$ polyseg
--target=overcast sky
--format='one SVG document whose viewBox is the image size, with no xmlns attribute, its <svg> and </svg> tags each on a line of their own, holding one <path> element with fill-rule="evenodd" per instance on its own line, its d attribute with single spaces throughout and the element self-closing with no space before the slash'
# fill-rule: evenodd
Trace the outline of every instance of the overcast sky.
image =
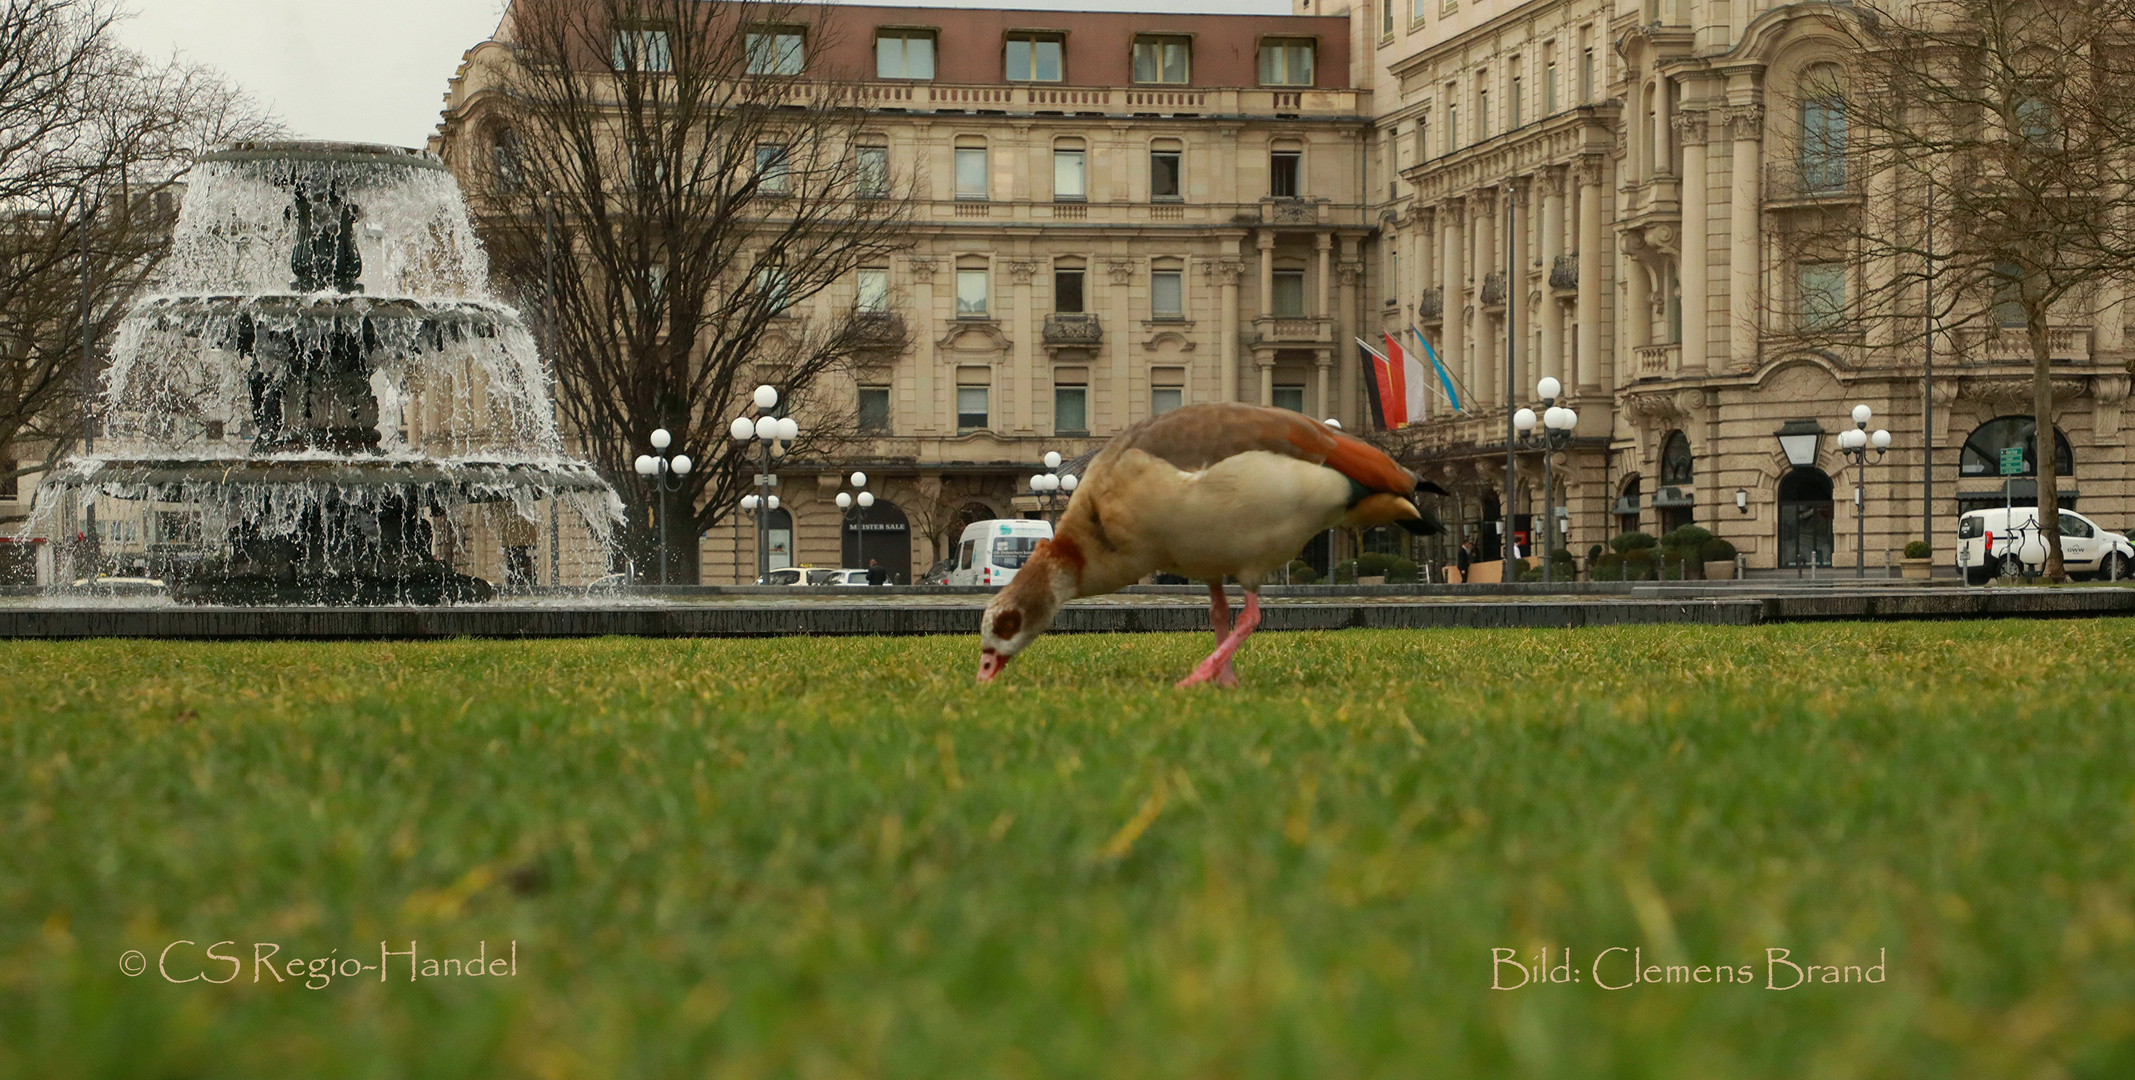
<svg viewBox="0 0 2135 1080">
<path fill-rule="evenodd" d="M 422 146 L 437 124 L 447 84 L 463 53 L 495 30 L 504 0 L 126 0 L 134 14 L 119 30 L 126 44 L 157 59 L 177 54 L 219 69 L 265 104 L 300 138 Z M 1006 4 L 975 0 L 944 0 L 923 6 L 1063 10 L 1190 10 L 1213 13 L 1288 13 L 1289 0 L 1020 0 Z"/>
</svg>

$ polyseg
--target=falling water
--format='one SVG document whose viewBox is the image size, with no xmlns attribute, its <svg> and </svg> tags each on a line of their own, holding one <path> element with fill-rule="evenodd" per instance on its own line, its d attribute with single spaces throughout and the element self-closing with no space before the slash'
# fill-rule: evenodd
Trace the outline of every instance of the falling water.
<svg viewBox="0 0 2135 1080">
<path fill-rule="evenodd" d="M 398 148 L 318 143 L 241 144 L 204 156 L 193 171 L 157 291 L 131 307 L 118 332 L 105 378 L 98 452 L 69 459 L 40 485 L 30 529 L 72 535 L 103 506 L 198 537 L 192 551 L 172 561 L 173 595 L 204 602 L 435 602 L 489 598 L 490 582 L 461 570 L 516 557 L 522 577 L 542 546 L 556 565 L 567 518 L 579 577 L 604 568 L 622 503 L 588 464 L 565 455 L 555 420 L 549 376 L 519 315 L 487 293 L 487 264 L 454 179 L 432 155 Z"/>
</svg>

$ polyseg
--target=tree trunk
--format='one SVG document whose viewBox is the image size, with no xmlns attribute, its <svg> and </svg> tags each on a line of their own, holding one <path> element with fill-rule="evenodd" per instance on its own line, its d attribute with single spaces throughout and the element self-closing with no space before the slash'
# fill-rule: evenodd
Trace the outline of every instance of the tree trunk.
<svg viewBox="0 0 2135 1080">
<path fill-rule="evenodd" d="M 2037 524 L 2047 547 L 2047 556 L 2042 573 L 2050 582 L 2066 581 L 2058 522 L 2058 442 L 2054 420 L 2053 390 L 2050 375 L 2050 344 L 2044 304 L 2026 304 L 2026 328 L 2033 359 L 2034 452 L 2037 476 Z"/>
</svg>

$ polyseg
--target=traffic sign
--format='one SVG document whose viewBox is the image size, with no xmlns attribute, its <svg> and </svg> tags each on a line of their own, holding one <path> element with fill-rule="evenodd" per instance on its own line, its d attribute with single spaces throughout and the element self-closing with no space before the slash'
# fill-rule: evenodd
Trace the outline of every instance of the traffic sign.
<svg viewBox="0 0 2135 1080">
<path fill-rule="evenodd" d="M 2024 470 L 2024 449 L 2020 446 L 2009 446 L 2001 449 L 1999 457 L 1999 473 L 2003 476 L 2021 475 Z"/>
</svg>

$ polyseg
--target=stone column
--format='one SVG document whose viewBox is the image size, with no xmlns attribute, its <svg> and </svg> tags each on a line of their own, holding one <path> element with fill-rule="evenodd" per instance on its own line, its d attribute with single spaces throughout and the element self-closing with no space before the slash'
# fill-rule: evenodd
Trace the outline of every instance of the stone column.
<svg viewBox="0 0 2135 1080">
<path fill-rule="evenodd" d="M 1461 230 L 1465 212 L 1460 200 L 1450 200 L 1442 205 L 1436 216 L 1441 233 L 1442 257 L 1438 268 L 1442 302 L 1441 361 L 1453 377 L 1462 383 L 1464 407 L 1470 404 L 1467 400 L 1469 384 L 1465 367 L 1466 354 L 1461 314 L 1461 295 L 1464 281 Z"/>
<path fill-rule="evenodd" d="M 1358 374 L 1354 338 L 1364 336 L 1364 326 L 1355 324 L 1359 316 L 1359 285 L 1363 276 L 1362 241 L 1361 237 L 1343 244 L 1342 258 L 1337 269 L 1341 288 L 1334 338 L 1333 357 L 1350 358 L 1348 362 L 1338 361 L 1338 398 L 1335 409 L 1328 411 L 1350 431 L 1360 430 L 1355 408 L 1359 399 Z"/>
<path fill-rule="evenodd" d="M 953 402 L 947 401 L 947 395 L 954 392 L 937 386 L 937 373 L 940 367 L 935 348 L 936 329 L 940 324 L 940 315 L 935 309 L 933 281 L 943 262 L 929 255 L 912 255 L 906 262 L 914 286 L 913 311 L 913 340 L 917 354 L 914 394 L 919 433 L 955 432 L 953 411 Z"/>
<path fill-rule="evenodd" d="M 1540 374 L 1568 383 L 1563 361 L 1563 311 L 1548 280 L 1553 273 L 1556 260 L 1561 254 L 1564 229 L 1563 200 L 1564 176 L 1555 166 L 1542 169 L 1537 178 L 1537 185 L 1541 192 L 1542 204 L 1539 250 L 1543 278 Z"/>
<path fill-rule="evenodd" d="M 1648 164 L 1651 159 L 1650 139 L 1651 129 L 1647 114 L 1650 97 L 1650 86 L 1640 80 L 1640 74 L 1636 68 L 1630 68 L 1624 73 L 1629 85 L 1629 114 L 1621 119 L 1624 150 L 1623 159 L 1627 174 L 1624 181 L 1634 186 L 1642 181 L 1650 171 Z"/>
<path fill-rule="evenodd" d="M 1222 258 L 1214 261 L 1213 270 L 1219 284 L 1221 316 L 1219 351 L 1221 399 L 1227 402 L 1238 400 L 1238 348 L 1240 336 L 1239 315 L 1239 283 L 1243 269 L 1241 261 L 1235 258 Z"/>
<path fill-rule="evenodd" d="M 1333 235 L 1327 231 L 1315 234 L 1315 243 L 1317 258 L 1317 280 L 1315 317 L 1323 320 L 1331 317 L 1332 261 Z"/>
<path fill-rule="evenodd" d="M 1644 263 L 1635 252 L 1642 243 L 1633 233 L 1621 233 L 1618 238 L 1625 269 L 1626 293 L 1623 307 L 1624 327 L 1623 340 L 1627 354 L 1626 361 L 1636 364 L 1636 349 L 1649 344 L 1652 325 L 1652 283 Z"/>
<path fill-rule="evenodd" d="M 1010 259 L 1005 266 L 1009 272 L 1015 309 L 1006 329 L 1014 341 L 1013 357 L 1005 368 L 997 370 L 995 393 L 999 396 L 997 412 L 1007 418 L 1014 431 L 1035 433 L 1035 400 L 1040 392 L 1036 356 L 1043 349 L 1037 341 L 1041 321 L 1032 304 L 1032 280 L 1039 268 L 1039 262 L 1031 259 Z"/>
<path fill-rule="evenodd" d="M 1575 386 L 1580 397 L 1600 393 L 1604 388 L 1601 378 L 1600 335 L 1602 278 L 1603 274 L 1601 204 L 1602 185 L 1605 174 L 1602 158 L 1594 156 L 1582 159 L 1574 168 L 1573 178 L 1578 187 L 1578 278 L 1575 305 L 1575 316 L 1578 329 Z"/>
<path fill-rule="evenodd" d="M 1339 420 L 1336 409 L 1330 406 L 1329 396 L 1330 390 L 1330 371 L 1332 363 L 1332 351 L 1324 347 L 1316 350 L 1316 403 L 1320 415 L 1313 417 L 1318 421 L 1332 416 Z"/>
<path fill-rule="evenodd" d="M 1671 78 L 1657 73 L 1654 82 L 1654 107 L 1652 176 L 1664 176 L 1670 173 L 1672 120 L 1671 115 Z"/>
<path fill-rule="evenodd" d="M 1273 315 L 1272 292 L 1273 275 L 1272 252 L 1276 238 L 1272 231 L 1263 229 L 1256 232 L 1259 275 L 1259 292 L 1258 309 L 1259 317 L 1265 318 Z"/>
<path fill-rule="evenodd" d="M 1474 284 L 1474 320 L 1471 331 L 1470 369 L 1472 373 L 1469 384 L 1480 406 L 1486 407 L 1498 403 L 1494 379 L 1495 356 L 1489 319 L 1481 299 L 1481 291 L 1488 274 L 1499 268 L 1496 256 L 1496 200 L 1488 194 L 1479 194 L 1469 199 L 1473 244 L 1470 276 Z"/>
<path fill-rule="evenodd" d="M 1259 396 L 1257 404 L 1272 407 L 1272 379 L 1275 355 L 1271 352 L 1264 352 L 1256 355 L 1256 364 L 1259 376 Z"/>
<path fill-rule="evenodd" d="M 1761 305 L 1759 293 L 1760 269 L 1759 217 L 1761 193 L 1760 177 L 1763 112 L 1761 104 L 1732 108 L 1726 118 L 1733 143 L 1730 236 L 1730 353 L 1727 367 L 1740 371 L 1754 367 L 1757 361 Z"/>
<path fill-rule="evenodd" d="M 1708 115 L 1702 110 L 1685 110 L 1678 115 L 1676 127 L 1683 143 L 1684 154 L 1681 202 L 1682 233 L 1679 289 L 1682 314 L 1682 332 L 1680 350 L 1680 371 L 1688 377 L 1706 373 L 1707 326 L 1708 322 L 1707 241 L 1708 228 L 1706 148 Z"/>
<path fill-rule="evenodd" d="M 1503 341 L 1492 367 L 1500 380 L 1510 380 L 1510 384 L 1501 386 L 1500 402 L 1507 404 L 1523 401 L 1533 386 L 1532 357 L 1523 355 L 1524 336 L 1528 329 L 1519 317 L 1527 293 L 1525 268 L 1528 264 L 1526 202 L 1523 183 L 1516 180 L 1501 195 L 1500 217 L 1505 219 L 1502 226 L 1505 231 L 1499 261 L 1506 276 Z"/>
</svg>

